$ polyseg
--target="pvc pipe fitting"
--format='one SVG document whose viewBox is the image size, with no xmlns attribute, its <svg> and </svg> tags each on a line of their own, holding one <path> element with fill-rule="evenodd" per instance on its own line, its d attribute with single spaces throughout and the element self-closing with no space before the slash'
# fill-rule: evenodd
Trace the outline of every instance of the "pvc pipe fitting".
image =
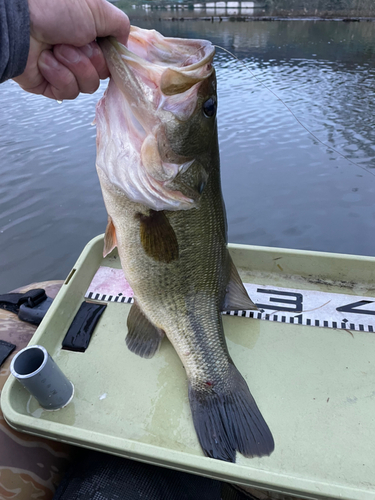
<svg viewBox="0 0 375 500">
<path fill-rule="evenodd" d="M 56 410 L 62 408 L 68 404 L 73 397 L 74 391 L 74 386 L 67 378 L 60 369 L 44 347 L 39 345 L 33 345 L 23 349 L 13 358 L 10 368 L 12 374 L 37 400 L 42 407 L 47 410 Z"/>
</svg>

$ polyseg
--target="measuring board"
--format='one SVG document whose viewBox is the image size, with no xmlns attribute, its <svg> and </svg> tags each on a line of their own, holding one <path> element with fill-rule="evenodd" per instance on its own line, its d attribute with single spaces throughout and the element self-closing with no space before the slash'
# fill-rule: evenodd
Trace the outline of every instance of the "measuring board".
<svg viewBox="0 0 375 500">
<path fill-rule="evenodd" d="M 224 314 L 247 317 L 262 320 L 319 327 L 335 328 L 359 331 L 375 332 L 375 297 L 366 297 L 325 292 L 243 283 L 249 295 L 260 311 L 241 310 L 226 312 Z M 134 293 L 124 276 L 122 269 L 117 269 L 106 267 L 100 267 L 94 277 L 86 293 L 85 298 L 108 302 L 129 303 L 134 302 Z"/>
</svg>

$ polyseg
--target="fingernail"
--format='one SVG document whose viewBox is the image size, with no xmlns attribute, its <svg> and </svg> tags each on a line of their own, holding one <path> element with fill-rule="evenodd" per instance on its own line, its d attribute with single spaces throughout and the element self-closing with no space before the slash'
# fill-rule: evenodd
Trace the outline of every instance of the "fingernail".
<svg viewBox="0 0 375 500">
<path fill-rule="evenodd" d="M 39 67 L 40 65 L 47 68 L 59 69 L 61 65 L 60 64 L 56 59 L 53 54 L 50 50 L 46 50 L 44 51 L 43 51 L 39 59 L 38 63 Z"/>
<path fill-rule="evenodd" d="M 78 63 L 81 57 L 79 50 L 76 49 L 72 47 L 65 45 L 61 45 L 60 48 L 60 55 L 69 63 Z"/>
<path fill-rule="evenodd" d="M 92 56 L 94 52 L 94 49 L 91 43 L 81 47 L 80 46 L 80 50 L 90 59 Z"/>
</svg>

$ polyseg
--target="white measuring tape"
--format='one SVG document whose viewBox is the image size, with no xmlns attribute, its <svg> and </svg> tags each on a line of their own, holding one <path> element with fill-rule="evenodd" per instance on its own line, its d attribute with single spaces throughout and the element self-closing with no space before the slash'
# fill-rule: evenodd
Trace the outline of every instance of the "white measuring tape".
<svg viewBox="0 0 375 500">
<path fill-rule="evenodd" d="M 375 332 L 375 297 L 367 297 L 316 291 L 285 288 L 244 283 L 245 287 L 253 301 L 260 311 L 232 311 L 224 314 L 248 317 L 256 319 L 293 324 L 371 332 Z M 121 269 L 115 269 L 107 267 L 100 267 L 94 277 L 85 295 L 86 298 L 109 302 L 130 303 L 134 302 L 134 294 Z"/>
</svg>

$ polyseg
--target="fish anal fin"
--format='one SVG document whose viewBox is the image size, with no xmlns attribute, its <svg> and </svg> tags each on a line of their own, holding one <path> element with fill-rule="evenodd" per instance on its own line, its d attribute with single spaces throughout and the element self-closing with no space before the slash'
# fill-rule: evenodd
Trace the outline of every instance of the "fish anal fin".
<svg viewBox="0 0 375 500">
<path fill-rule="evenodd" d="M 116 233 L 114 225 L 110 216 L 108 216 L 108 221 L 106 229 L 104 238 L 104 242 L 103 257 L 105 257 L 117 246 L 117 242 Z"/>
<path fill-rule="evenodd" d="M 223 305 L 222 309 L 223 311 L 242 310 L 258 310 L 257 306 L 253 302 L 248 295 L 246 290 L 235 266 L 231 259 L 231 265 L 230 278 L 226 290 L 226 294 Z"/>
<path fill-rule="evenodd" d="M 161 211 L 150 210 L 149 215 L 137 214 L 140 222 L 140 236 L 142 246 L 147 255 L 157 261 L 168 263 L 178 259 L 179 253 L 178 241 L 175 233 L 166 215 Z"/>
<path fill-rule="evenodd" d="M 247 457 L 258 457 L 270 455 L 274 449 L 274 440 L 269 428 L 255 402 L 244 379 L 234 365 L 230 365 L 230 369 L 226 380 L 225 387 L 220 387 L 219 382 L 216 386 L 214 381 L 197 383 L 197 381 L 189 384 L 189 400 L 195 429 L 204 454 L 209 457 L 230 462 L 235 462 L 237 451 Z"/>
<path fill-rule="evenodd" d="M 130 351 L 144 358 L 152 358 L 158 349 L 164 336 L 164 332 L 152 324 L 143 313 L 135 301 L 130 310 L 127 321 L 128 331 L 126 338 L 126 343 Z"/>
</svg>

